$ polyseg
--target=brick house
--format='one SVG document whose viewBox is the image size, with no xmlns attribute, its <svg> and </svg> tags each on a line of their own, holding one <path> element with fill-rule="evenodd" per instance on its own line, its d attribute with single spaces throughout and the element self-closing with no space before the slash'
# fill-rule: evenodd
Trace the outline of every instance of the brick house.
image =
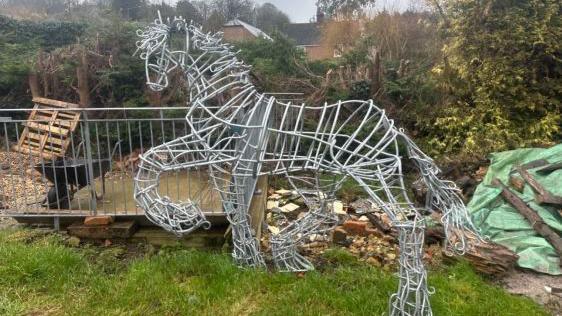
<svg viewBox="0 0 562 316">
<path fill-rule="evenodd" d="M 324 15 L 321 11 L 317 11 L 316 22 L 304 23 L 293 23 L 286 26 L 282 32 L 289 38 L 295 42 L 296 46 L 304 50 L 309 60 L 320 60 L 340 57 L 341 53 L 339 50 L 326 44 L 323 40 L 322 29 L 324 25 Z M 252 40 L 261 37 L 272 40 L 267 34 L 258 28 L 247 23 L 239 19 L 234 19 L 223 26 L 224 39 L 228 42 L 238 42 Z"/>
<path fill-rule="evenodd" d="M 323 28 L 325 25 L 325 14 L 318 8 L 316 15 L 316 22 L 304 23 L 294 23 L 287 26 L 284 33 L 295 42 L 298 47 L 304 50 L 309 60 L 320 60 L 340 57 L 340 52 L 327 44 L 323 39 Z"/>
<path fill-rule="evenodd" d="M 298 47 L 304 50 L 309 60 L 317 60 L 328 59 L 338 57 L 337 52 L 335 52 L 333 48 L 329 47 L 322 42 L 322 34 L 321 23 L 313 22 L 315 23 L 296 23 L 288 25 L 284 31 L 285 35 L 294 41 Z"/>
<path fill-rule="evenodd" d="M 223 38 L 228 42 L 238 42 L 256 39 L 257 38 L 265 38 L 271 40 L 271 38 L 264 32 L 258 28 L 251 25 L 239 19 L 235 19 L 230 21 L 224 25 L 222 30 L 223 34 Z"/>
</svg>

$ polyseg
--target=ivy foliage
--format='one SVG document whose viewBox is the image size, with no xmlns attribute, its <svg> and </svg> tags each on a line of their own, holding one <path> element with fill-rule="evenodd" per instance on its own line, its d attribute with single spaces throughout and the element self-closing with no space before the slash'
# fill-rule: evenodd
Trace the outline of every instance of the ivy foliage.
<svg viewBox="0 0 562 316">
<path fill-rule="evenodd" d="M 449 2 L 445 12 L 447 17 L 444 30 L 448 40 L 443 49 L 445 61 L 433 69 L 436 80 L 449 100 L 437 113 L 438 117 L 428 129 L 430 133 L 429 144 L 439 152 L 455 152 L 479 156 L 489 152 L 525 146 L 548 145 L 560 140 L 562 87 L 562 53 L 561 49 L 562 27 L 562 6 L 560 1 L 554 0 L 455 0 Z"/>
</svg>

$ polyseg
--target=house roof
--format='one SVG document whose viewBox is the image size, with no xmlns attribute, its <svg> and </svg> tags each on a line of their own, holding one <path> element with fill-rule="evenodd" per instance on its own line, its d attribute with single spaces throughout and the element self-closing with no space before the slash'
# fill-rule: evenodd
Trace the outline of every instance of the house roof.
<svg viewBox="0 0 562 316">
<path fill-rule="evenodd" d="M 293 23 L 295 24 L 290 24 L 285 28 L 284 33 L 290 38 L 295 41 L 297 46 L 303 46 L 318 45 L 321 40 L 321 31 L 318 23 Z"/>
<path fill-rule="evenodd" d="M 243 27 L 253 35 L 256 37 L 261 37 L 265 38 L 269 40 L 272 40 L 270 36 L 269 36 L 264 32 L 258 28 L 251 25 L 237 18 L 234 19 L 226 23 L 224 26 L 241 26 Z"/>
</svg>

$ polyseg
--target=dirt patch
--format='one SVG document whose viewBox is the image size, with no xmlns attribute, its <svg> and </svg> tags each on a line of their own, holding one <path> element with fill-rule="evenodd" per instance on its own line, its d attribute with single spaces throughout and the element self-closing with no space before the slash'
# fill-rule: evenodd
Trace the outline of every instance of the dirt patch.
<svg viewBox="0 0 562 316">
<path fill-rule="evenodd" d="M 4 228 L 12 227 L 17 225 L 17 222 L 13 219 L 10 217 L 5 216 L 2 210 L 0 210 L 0 229 L 6 229 Z"/>
<path fill-rule="evenodd" d="M 538 303 L 544 306 L 555 315 L 562 315 L 562 297 L 548 293 L 545 287 L 558 288 L 562 288 L 562 276 L 553 276 L 530 271 L 518 270 L 514 270 L 514 271 L 501 280 L 500 283 L 504 289 L 513 294 L 523 295 L 529 297 Z"/>
</svg>

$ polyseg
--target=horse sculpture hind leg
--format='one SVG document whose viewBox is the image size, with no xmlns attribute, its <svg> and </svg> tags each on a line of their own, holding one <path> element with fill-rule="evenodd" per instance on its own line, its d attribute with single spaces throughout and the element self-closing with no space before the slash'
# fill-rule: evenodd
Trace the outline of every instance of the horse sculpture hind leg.
<svg viewBox="0 0 562 316">
<path fill-rule="evenodd" d="M 308 182 L 303 180 L 309 178 L 301 174 L 308 172 L 302 169 L 298 177 L 286 175 L 291 185 L 303 199 L 309 211 L 302 217 L 295 220 L 277 234 L 271 236 L 271 243 L 273 260 L 278 270 L 290 272 L 314 270 L 314 267 L 310 261 L 297 252 L 298 245 L 306 240 L 313 234 L 323 234 L 330 231 L 337 223 L 337 215 L 335 215 L 329 205 L 335 200 L 335 193 L 341 184 L 339 181 L 322 181 L 318 172 L 314 170 Z M 321 185 L 321 182 L 328 182 L 328 185 Z M 296 181 L 300 180 L 301 184 Z"/>
<path fill-rule="evenodd" d="M 429 299 L 430 292 L 427 286 L 427 274 L 422 260 L 425 228 L 425 224 L 420 214 L 409 201 L 399 202 L 396 197 L 405 193 L 400 168 L 392 170 L 385 173 L 389 176 L 385 177 L 379 174 L 377 181 L 367 180 L 350 172 L 350 176 L 355 179 L 360 186 L 364 188 L 367 193 L 380 209 L 384 211 L 392 220 L 392 225 L 399 231 L 399 284 L 397 292 L 391 296 L 389 303 L 389 315 L 431 315 L 431 309 Z"/>
</svg>

